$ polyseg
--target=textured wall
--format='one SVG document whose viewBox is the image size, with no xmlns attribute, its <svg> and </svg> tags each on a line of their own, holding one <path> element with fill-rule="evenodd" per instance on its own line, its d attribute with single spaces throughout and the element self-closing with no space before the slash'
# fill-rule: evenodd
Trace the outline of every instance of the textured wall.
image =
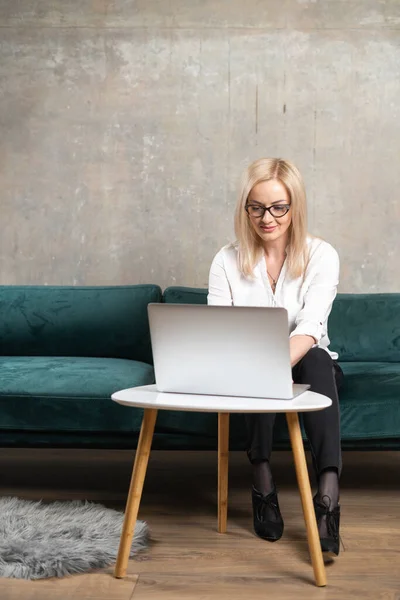
<svg viewBox="0 0 400 600">
<path fill-rule="evenodd" d="M 209 264 L 216 251 L 233 236 L 232 220 L 239 174 L 250 161 L 261 156 L 278 155 L 295 160 L 305 175 L 309 198 L 310 230 L 334 244 L 342 257 L 342 291 L 400 291 L 399 259 L 400 201 L 400 0 L 271 0 L 169 0 L 112 1 L 48 0 L 0 0 L 0 205 L 1 213 L 0 284 L 112 284 L 149 282 L 203 286 L 207 283 Z"/>
</svg>

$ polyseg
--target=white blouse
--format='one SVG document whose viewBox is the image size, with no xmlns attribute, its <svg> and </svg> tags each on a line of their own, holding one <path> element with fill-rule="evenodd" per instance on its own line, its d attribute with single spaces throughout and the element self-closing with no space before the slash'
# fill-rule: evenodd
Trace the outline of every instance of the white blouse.
<svg viewBox="0 0 400 600">
<path fill-rule="evenodd" d="M 315 338 L 318 346 L 328 351 L 333 359 L 337 359 L 339 354 L 329 351 L 328 347 L 330 342 L 327 329 L 327 322 L 337 290 L 339 279 L 339 258 L 335 249 L 328 243 L 318 238 L 308 237 L 307 241 L 310 251 L 310 258 L 305 275 L 296 279 L 291 279 L 287 273 L 286 260 L 283 265 L 274 294 L 268 279 L 264 254 L 254 270 L 254 279 L 246 278 L 240 273 L 237 263 L 237 248 L 233 245 L 225 246 L 217 253 L 210 268 L 208 301 L 209 305 L 260 306 L 271 307 L 285 307 L 288 312 L 290 337 L 297 335 L 309 335 Z"/>
</svg>

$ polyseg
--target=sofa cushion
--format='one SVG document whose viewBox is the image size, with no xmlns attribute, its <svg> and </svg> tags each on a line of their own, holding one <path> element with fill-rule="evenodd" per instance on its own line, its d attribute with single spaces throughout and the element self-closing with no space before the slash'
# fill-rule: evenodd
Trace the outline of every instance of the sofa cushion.
<svg viewBox="0 0 400 600">
<path fill-rule="evenodd" d="M 144 363 L 123 359 L 72 357 L 0 357 L 0 429 L 63 431 L 99 431 L 103 432 L 118 431 L 139 431 L 141 420 L 141 411 L 120 406 L 111 400 L 111 394 L 120 389 L 155 383 L 153 367 Z"/>
<path fill-rule="evenodd" d="M 343 386 L 340 391 L 341 433 L 343 439 L 350 440 L 399 438 L 400 428 L 400 364 L 386 363 L 359 362 L 341 364 L 345 376 Z M 184 413 L 172 411 L 163 415 L 163 426 L 181 434 L 192 435 L 205 435 L 216 436 L 217 424 L 215 415 L 208 413 Z M 245 443 L 246 437 L 246 427 L 244 415 L 231 415 L 230 437 L 232 444 Z M 279 415 L 274 435 L 275 443 L 289 440 L 284 415 Z"/>
<path fill-rule="evenodd" d="M 342 362 L 341 366 L 345 376 L 343 386 L 339 393 L 342 419 L 341 426 L 343 439 L 361 439 L 398 437 L 400 430 L 400 364 L 379 362 Z"/>
<path fill-rule="evenodd" d="M 4 356 L 83 356 L 125 358 L 151 363 L 152 359 L 147 311 L 147 305 L 151 302 L 161 302 L 161 289 L 154 285 L 137 285 L 135 286 L 89 287 L 33 286 L 0 286 L 0 354 Z"/>
</svg>

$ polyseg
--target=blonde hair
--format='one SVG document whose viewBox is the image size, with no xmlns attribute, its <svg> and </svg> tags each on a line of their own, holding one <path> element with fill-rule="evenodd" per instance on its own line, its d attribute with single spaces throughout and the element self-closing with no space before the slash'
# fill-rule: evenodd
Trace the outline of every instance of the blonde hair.
<svg viewBox="0 0 400 600">
<path fill-rule="evenodd" d="M 287 271 L 290 277 L 297 278 L 304 274 L 308 260 L 308 255 L 306 239 L 307 235 L 307 209 L 305 188 L 301 174 L 294 164 L 289 161 L 277 158 L 262 158 L 252 163 L 245 171 L 242 178 L 239 198 L 237 203 L 234 221 L 238 252 L 238 266 L 241 273 L 246 277 L 252 277 L 254 268 L 260 259 L 262 251 L 262 242 L 255 232 L 250 223 L 245 207 L 250 193 L 254 186 L 261 182 L 275 179 L 279 180 L 286 189 L 289 195 L 291 203 L 292 219 L 289 229 L 289 240 L 287 250 Z"/>
</svg>

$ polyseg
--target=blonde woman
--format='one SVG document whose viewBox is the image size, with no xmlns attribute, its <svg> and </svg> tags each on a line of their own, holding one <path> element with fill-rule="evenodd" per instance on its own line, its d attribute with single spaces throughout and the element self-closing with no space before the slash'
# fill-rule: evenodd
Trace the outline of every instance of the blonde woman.
<svg viewBox="0 0 400 600">
<path fill-rule="evenodd" d="M 208 305 L 226 305 L 284 307 L 288 312 L 290 336 L 290 353 L 294 383 L 309 383 L 312 391 L 321 393 L 331 398 L 332 406 L 322 411 L 303 413 L 304 425 L 311 448 L 318 484 L 314 502 L 322 550 L 338 555 L 340 510 L 339 501 L 339 480 L 341 468 L 340 421 L 338 394 L 337 390 L 343 375 L 336 361 L 337 354 L 329 350 L 327 322 L 336 293 L 339 277 L 339 256 L 330 244 L 307 234 L 306 194 L 301 174 L 291 162 L 280 159 L 267 158 L 258 160 L 249 166 L 244 174 L 235 216 L 236 243 L 222 248 L 215 257 L 210 270 Z M 254 530 L 258 536 L 269 541 L 276 541 L 282 537 L 284 526 L 269 462 L 271 454 L 275 414 L 251 414 L 247 416 L 248 434 L 248 455 L 253 471 L 253 484 L 252 495 Z"/>
</svg>

